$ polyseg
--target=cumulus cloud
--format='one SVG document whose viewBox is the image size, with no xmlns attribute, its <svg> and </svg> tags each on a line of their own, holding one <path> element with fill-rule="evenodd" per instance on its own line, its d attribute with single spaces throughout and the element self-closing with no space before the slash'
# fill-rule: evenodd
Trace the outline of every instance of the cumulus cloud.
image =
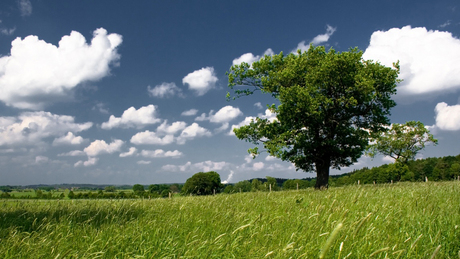
<svg viewBox="0 0 460 259">
<path fill-rule="evenodd" d="M 133 156 L 137 151 L 138 150 L 134 147 L 131 147 L 130 146 L 129 151 L 123 153 L 119 153 L 121 154 L 118 156 L 123 157 Z"/>
<path fill-rule="evenodd" d="M 156 145 L 165 145 L 170 144 L 174 142 L 174 136 L 172 135 L 166 135 L 162 137 L 160 137 L 157 133 L 146 130 L 147 131 L 137 133 L 131 138 L 130 142 L 137 145 L 145 144 Z"/>
<path fill-rule="evenodd" d="M 448 130 L 453 131 L 460 130 L 460 105 L 456 105 L 450 106 L 446 103 L 442 102 L 437 104 L 435 108 L 436 118 L 436 127 L 442 130 Z"/>
<path fill-rule="evenodd" d="M 292 51 L 294 53 L 296 53 L 299 48 L 302 52 L 308 50 L 310 46 L 310 44 L 317 45 L 327 42 L 336 30 L 336 28 L 329 25 L 326 25 L 326 32 L 323 34 L 318 35 L 313 38 L 308 45 L 307 43 L 306 45 L 306 41 L 303 41 L 298 44 L 297 48 Z"/>
<path fill-rule="evenodd" d="M 215 114 L 210 116 L 210 122 L 217 123 L 223 123 L 228 122 L 243 114 L 239 108 L 236 108 L 232 106 L 229 105 L 222 108 Z"/>
<path fill-rule="evenodd" d="M 92 109 L 92 110 L 96 110 L 103 114 L 109 114 L 109 111 L 107 107 L 106 109 L 106 105 L 102 103 L 97 103 Z"/>
<path fill-rule="evenodd" d="M 210 89 L 214 88 L 216 83 L 218 80 L 214 72 L 214 68 L 212 67 L 206 67 L 188 74 L 188 75 L 184 77 L 182 81 L 184 85 L 187 84 L 189 89 L 195 91 L 198 96 L 201 96 L 208 92 Z"/>
<path fill-rule="evenodd" d="M 274 53 L 272 49 L 270 48 L 263 53 L 263 55 L 255 55 L 251 53 L 246 53 L 237 58 L 233 60 L 232 65 L 239 65 L 244 62 L 249 64 L 250 65 L 255 62 L 260 60 L 260 59 L 266 55 L 270 56 L 274 55 Z"/>
<path fill-rule="evenodd" d="M 185 144 L 186 141 L 189 140 L 193 139 L 197 137 L 209 136 L 213 135 L 208 130 L 200 126 L 196 123 L 194 123 L 184 129 L 181 133 L 177 139 L 177 144 Z"/>
<path fill-rule="evenodd" d="M 83 156 L 87 154 L 83 151 L 79 150 L 75 150 L 65 153 L 58 154 L 58 156 Z"/>
<path fill-rule="evenodd" d="M 22 17 L 23 16 L 30 16 L 32 13 L 32 5 L 30 1 L 31 0 L 18 0 L 18 6 Z"/>
<path fill-rule="evenodd" d="M 154 124 L 162 121 L 156 117 L 156 106 L 152 105 L 148 105 L 140 108 L 137 111 L 133 106 L 124 111 L 121 117 L 116 117 L 112 114 L 107 122 L 102 123 L 101 128 L 107 130 L 118 127 L 123 128 L 142 128 L 148 125 Z"/>
<path fill-rule="evenodd" d="M 263 169 L 265 165 L 263 162 L 257 162 L 255 163 L 254 163 L 252 168 L 253 168 L 254 171 L 259 171 Z"/>
<path fill-rule="evenodd" d="M 122 37 L 117 34 L 108 34 L 105 29 L 101 28 L 94 31 L 91 44 L 87 44 L 85 37 L 78 32 L 72 31 L 70 35 L 62 37 L 57 46 L 48 43 L 31 34 L 23 39 L 17 38 L 13 41 L 9 56 L 0 57 L 0 88 L 2 92 L 0 98 L 6 105 L 24 109 L 41 109 L 48 103 L 67 97 L 72 89 L 81 83 L 87 81 L 96 81 L 110 74 L 110 64 L 116 64 L 120 57 L 116 49 L 122 43 Z"/>
<path fill-rule="evenodd" d="M 255 107 L 259 109 L 263 109 L 263 107 L 261 103 L 262 102 L 256 102 L 254 105 Z"/>
<path fill-rule="evenodd" d="M 130 142 L 137 145 L 145 144 L 156 145 L 167 145 L 175 142 L 178 144 L 185 144 L 186 141 L 199 137 L 212 135 L 208 130 L 200 126 L 196 122 L 186 127 L 186 123 L 181 121 L 175 122 L 170 125 L 168 125 L 166 121 L 157 128 L 156 132 L 152 132 L 148 130 L 136 134 L 131 138 Z"/>
<path fill-rule="evenodd" d="M 415 95 L 440 94 L 460 89 L 460 63 L 456 61 L 460 60 L 460 40 L 456 38 L 449 32 L 434 30 L 428 30 L 422 27 L 414 28 L 410 26 L 406 26 L 402 28 L 393 28 L 387 31 L 377 31 L 372 34 L 369 45 L 363 56 L 364 59 L 378 61 L 383 65 L 390 66 L 395 62 L 399 60 L 401 69 L 400 78 L 404 80 L 398 87 L 398 94 L 407 95 Z"/>
<path fill-rule="evenodd" d="M 273 156 L 268 155 L 267 157 L 266 155 L 265 161 L 274 161 L 278 159 L 279 158 L 277 158 Z"/>
<path fill-rule="evenodd" d="M 179 150 L 169 151 L 165 151 L 161 149 L 156 149 L 158 150 L 142 150 L 140 154 L 142 156 L 148 158 L 157 158 L 168 157 L 177 158 L 182 156 L 183 155 L 182 152 L 178 151 Z"/>
<path fill-rule="evenodd" d="M 266 109 L 264 114 L 260 113 L 256 116 L 258 117 L 250 116 L 246 117 L 244 120 L 237 124 L 231 126 L 231 130 L 229 131 L 228 135 L 235 135 L 233 131 L 236 127 L 237 128 L 248 125 L 252 122 L 251 121 L 255 120 L 258 118 L 263 119 L 267 119 L 271 122 L 274 122 L 272 121 L 276 120 L 276 114 L 272 112 L 268 109 Z"/>
<path fill-rule="evenodd" d="M 89 146 L 84 149 L 84 152 L 90 157 L 98 156 L 99 155 L 105 153 L 111 154 L 115 152 L 119 152 L 121 147 L 125 143 L 121 140 L 117 139 L 115 139 L 112 143 L 108 144 L 103 140 L 96 140 L 92 142 Z"/>
<path fill-rule="evenodd" d="M 195 116 L 198 112 L 198 110 L 196 109 L 189 109 L 191 110 L 187 110 L 181 113 L 182 116 Z"/>
<path fill-rule="evenodd" d="M 49 161 L 49 158 L 45 156 L 36 156 L 35 161 L 35 163 L 39 164 L 40 163 L 45 163 Z"/>
<path fill-rule="evenodd" d="M 167 83 L 165 82 L 161 84 L 154 87 L 148 86 L 148 92 L 150 96 L 155 97 L 163 98 L 167 97 L 171 97 L 177 94 L 178 95 L 182 97 L 183 96 L 182 91 L 179 87 L 177 87 L 175 83 Z"/>
<path fill-rule="evenodd" d="M 229 105 L 222 108 L 216 113 L 215 112 L 215 115 L 213 110 L 212 109 L 207 117 L 205 113 L 204 113 L 200 116 L 194 119 L 197 121 L 203 121 L 208 120 L 213 123 L 223 124 L 222 125 L 219 129 L 220 130 L 224 130 L 228 128 L 229 124 L 230 121 L 234 119 L 243 114 L 240 109 Z"/>
<path fill-rule="evenodd" d="M 147 165 L 151 163 L 151 161 L 141 160 L 136 163 L 142 165 Z"/>
<path fill-rule="evenodd" d="M 92 166 L 96 164 L 97 164 L 98 160 L 98 158 L 94 157 L 88 157 L 88 160 L 87 161 L 83 161 L 81 160 L 75 163 L 74 166 L 74 167 L 85 166 L 85 167 Z"/>
<path fill-rule="evenodd" d="M 161 125 L 157 127 L 157 132 L 161 134 L 169 135 L 173 135 L 182 130 L 186 128 L 187 124 L 185 122 L 181 121 L 174 122 L 170 125 L 167 124 L 167 121 L 164 121 Z"/>
<path fill-rule="evenodd" d="M 206 161 L 200 162 L 192 164 L 190 161 L 183 165 L 173 165 L 171 164 L 165 165 L 160 169 L 164 171 L 178 172 L 203 171 L 201 172 L 213 171 L 217 171 L 222 170 L 229 167 L 231 164 L 228 163 L 224 161 L 218 162 L 208 160 Z"/>
<path fill-rule="evenodd" d="M 53 144 L 54 146 L 59 145 L 78 145 L 83 143 L 84 141 L 84 139 L 80 136 L 75 136 L 72 132 L 68 132 L 67 135 L 54 139 Z"/>
<path fill-rule="evenodd" d="M 58 137 L 70 132 L 72 134 L 75 132 L 80 132 L 88 129 L 93 126 L 91 122 L 83 123 L 74 123 L 74 117 L 70 116 L 53 114 L 48 112 L 41 111 L 39 112 L 25 112 L 16 117 L 0 117 L 0 145 L 9 145 L 16 144 L 33 145 L 41 143 L 43 139 L 50 137 Z"/>
</svg>

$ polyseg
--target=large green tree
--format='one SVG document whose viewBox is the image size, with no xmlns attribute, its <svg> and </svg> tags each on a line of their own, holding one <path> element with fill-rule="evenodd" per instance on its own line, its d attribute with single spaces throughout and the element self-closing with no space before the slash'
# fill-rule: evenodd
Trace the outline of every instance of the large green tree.
<svg viewBox="0 0 460 259">
<path fill-rule="evenodd" d="M 404 124 L 393 123 L 388 130 L 375 137 L 373 144 L 369 146 L 369 150 L 368 154 L 372 157 L 379 153 L 392 158 L 397 162 L 405 164 L 409 161 L 415 159 L 418 152 L 424 149 L 426 144 L 429 143 L 436 145 L 438 142 L 424 125 L 424 124 L 418 121 L 409 121 Z"/>
<path fill-rule="evenodd" d="M 394 69 L 369 60 L 363 60 L 361 51 L 352 48 L 347 52 L 337 52 L 332 48 L 328 51 L 323 47 L 310 46 L 308 51 L 285 55 L 281 53 L 277 55 L 267 56 L 251 65 L 244 63 L 232 66 L 228 74 L 230 88 L 235 90 L 234 98 L 252 94 L 258 91 L 270 94 L 279 101 L 268 108 L 276 115 L 276 119 L 257 118 L 248 125 L 233 130 L 237 137 L 258 145 L 262 143 L 269 154 L 294 164 L 297 170 L 316 171 L 317 175 L 316 188 L 327 188 L 330 168 L 339 168 L 355 163 L 368 145 L 370 135 L 382 131 L 389 123 L 388 115 L 395 102 L 390 98 L 396 92 L 399 70 L 398 64 L 394 64 Z M 256 147 L 249 150 L 253 154 L 258 154 L 260 150 Z"/>
<path fill-rule="evenodd" d="M 218 193 L 223 186 L 221 183 L 220 175 L 217 172 L 212 171 L 208 172 L 200 172 L 195 174 L 190 178 L 186 182 L 182 188 L 182 193 L 186 194 L 205 195 L 209 195 L 214 193 Z"/>
</svg>

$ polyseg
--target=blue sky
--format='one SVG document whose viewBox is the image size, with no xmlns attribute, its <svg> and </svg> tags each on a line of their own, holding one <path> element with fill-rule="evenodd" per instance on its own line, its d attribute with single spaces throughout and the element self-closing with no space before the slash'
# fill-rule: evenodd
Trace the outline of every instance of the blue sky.
<svg viewBox="0 0 460 259">
<path fill-rule="evenodd" d="M 274 116 L 265 110 L 274 100 L 265 95 L 255 95 L 227 102 L 225 97 L 228 90 L 226 73 L 232 64 L 255 61 L 264 55 L 306 48 L 311 43 L 343 51 L 355 46 L 364 51 L 364 59 L 379 60 L 384 66 L 400 60 L 402 82 L 395 97 L 398 105 L 392 111 L 391 121 L 397 124 L 414 119 L 423 122 L 439 140 L 439 145 L 426 148 L 418 158 L 459 154 L 460 98 L 460 8 L 456 1 L 356 1 L 351 4 L 345 1 L 322 1 L 314 4 L 308 1 L 137 1 L 77 1 L 5 0 L 0 3 L 0 185 L 52 184 L 56 183 L 141 184 L 182 182 L 197 172 L 214 170 L 220 174 L 223 181 L 233 182 L 258 177 L 302 178 L 316 175 L 295 170 L 291 164 L 269 157 L 264 153 L 253 160 L 247 154 L 248 144 L 231 134 L 231 129 L 247 122 L 254 116 Z M 391 162 L 386 157 L 373 158 L 363 157 L 354 166 L 330 173 L 337 174 L 359 168 Z"/>
</svg>

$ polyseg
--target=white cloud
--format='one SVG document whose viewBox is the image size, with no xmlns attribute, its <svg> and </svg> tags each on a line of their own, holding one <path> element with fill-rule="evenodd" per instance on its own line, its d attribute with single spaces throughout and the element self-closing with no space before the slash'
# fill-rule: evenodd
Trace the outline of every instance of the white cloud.
<svg viewBox="0 0 460 259">
<path fill-rule="evenodd" d="M 163 98 L 166 97 L 171 97 L 177 94 L 180 96 L 184 96 L 182 94 L 182 90 L 178 87 L 177 87 L 175 83 L 167 83 L 165 82 L 159 85 L 158 85 L 153 88 L 150 86 L 148 86 L 148 92 L 150 96 L 155 97 Z"/>
<path fill-rule="evenodd" d="M 145 144 L 158 145 L 165 145 L 170 144 L 174 142 L 174 136 L 172 135 L 166 135 L 162 137 L 158 136 L 158 134 L 157 133 L 146 130 L 147 131 L 137 133 L 131 138 L 130 142 L 137 145 Z"/>
<path fill-rule="evenodd" d="M 391 158 L 393 157 L 387 156 L 383 156 L 381 160 L 383 160 L 381 161 L 387 164 L 392 163 L 396 162 L 395 161 L 395 159 Z"/>
<path fill-rule="evenodd" d="M 181 113 L 182 116 L 195 116 L 197 114 L 198 110 L 196 109 L 189 109 L 191 110 L 187 110 Z"/>
<path fill-rule="evenodd" d="M 190 161 L 183 165 L 170 165 L 172 164 L 164 165 L 161 169 L 161 170 L 174 172 L 187 172 L 194 171 L 192 172 L 200 171 L 204 172 L 211 171 L 217 171 L 222 170 L 229 167 L 231 164 L 228 163 L 224 161 L 218 162 L 216 162 L 208 160 L 209 161 L 205 161 L 193 164 Z"/>
<path fill-rule="evenodd" d="M 58 46 L 47 43 L 36 36 L 28 36 L 23 39 L 17 37 L 12 43 L 11 54 L 0 58 L 0 88 L 2 92 L 0 98 L 6 105 L 24 109 L 42 109 L 46 104 L 68 96 L 71 90 L 81 83 L 87 81 L 96 81 L 110 74 L 110 64 L 116 64 L 120 56 L 115 48 L 122 43 L 122 37 L 117 34 L 108 34 L 105 29 L 101 28 L 94 31 L 93 38 L 91 44 L 87 44 L 84 36 L 78 32 L 72 31 L 70 35 L 62 37 Z"/>
<path fill-rule="evenodd" d="M 245 160 L 247 164 L 251 163 L 254 159 L 253 155 L 249 155 L 251 154 L 247 155 L 246 155 L 244 159 Z"/>
<path fill-rule="evenodd" d="M 292 51 L 294 53 L 296 53 L 299 48 L 302 52 L 308 50 L 310 46 L 310 43 L 314 45 L 318 45 L 327 42 L 336 30 L 337 29 L 329 25 L 326 25 L 326 32 L 323 34 L 318 35 L 313 38 L 309 44 L 306 44 L 306 41 L 303 41 L 298 44 L 297 48 Z"/>
<path fill-rule="evenodd" d="M 88 160 L 87 161 L 83 161 L 81 160 L 75 163 L 74 166 L 74 167 L 85 166 L 85 167 L 92 166 L 96 164 L 97 164 L 98 160 L 98 158 L 92 157 L 88 157 Z"/>
<path fill-rule="evenodd" d="M 438 27 L 443 28 L 447 27 L 447 26 L 451 25 L 451 20 L 449 20 L 444 23 L 438 26 Z"/>
<path fill-rule="evenodd" d="M 254 104 L 255 107 L 259 109 L 263 109 L 263 107 L 261 103 L 262 102 L 258 102 Z"/>
<path fill-rule="evenodd" d="M 236 108 L 232 106 L 229 105 L 222 108 L 215 114 L 210 116 L 210 122 L 217 123 L 223 123 L 228 122 L 243 114 L 240 110 L 239 108 Z"/>
<path fill-rule="evenodd" d="M 15 32 L 16 28 L 15 27 L 13 28 L 8 29 L 8 28 L 1 27 L 0 29 L 0 33 L 4 35 L 8 35 L 7 36 L 11 35 Z"/>
<path fill-rule="evenodd" d="M 393 62 L 400 61 L 401 72 L 399 77 L 404 80 L 398 87 L 398 94 L 409 95 L 436 94 L 449 92 L 460 89 L 460 54 L 460 40 L 456 38 L 449 32 L 428 30 L 425 28 L 411 28 L 411 26 L 406 26 L 400 29 L 398 28 L 393 28 L 387 31 L 377 31 L 372 34 L 369 45 L 362 57 L 367 60 L 371 59 L 377 61 L 386 66 L 391 66 Z"/>
<path fill-rule="evenodd" d="M 255 171 L 259 171 L 263 169 L 265 165 L 264 164 L 263 162 L 256 162 L 258 163 L 254 163 L 253 166 L 253 170 Z"/>
<path fill-rule="evenodd" d="M 272 121 L 276 120 L 276 114 L 272 112 L 268 109 L 266 109 L 264 114 L 260 113 L 256 116 L 258 117 L 249 116 L 239 123 L 235 125 L 232 125 L 231 129 L 228 134 L 229 135 L 235 135 L 233 131 L 236 127 L 237 128 L 248 125 L 250 124 L 252 120 L 256 120 L 258 118 L 263 119 L 267 119 L 271 122 L 274 122 Z"/>
<path fill-rule="evenodd" d="M 272 49 L 270 48 L 266 50 L 263 55 L 255 55 L 251 53 L 246 53 L 237 58 L 233 60 L 232 65 L 239 65 L 244 62 L 249 64 L 250 65 L 255 62 L 260 60 L 260 59 L 266 55 L 270 56 L 274 55 L 274 53 Z"/>
<path fill-rule="evenodd" d="M 75 150 L 65 153 L 58 154 L 58 156 L 83 156 L 87 154 L 83 151 L 79 150 Z"/>
<path fill-rule="evenodd" d="M 183 153 L 177 150 L 171 151 L 165 151 L 161 149 L 156 149 L 158 150 L 142 150 L 140 154 L 142 156 L 148 158 L 157 158 L 168 157 L 177 158 L 182 156 L 183 154 Z"/>
<path fill-rule="evenodd" d="M 89 146 L 84 149 L 84 152 L 90 157 L 98 156 L 99 155 L 103 153 L 106 153 L 111 154 L 115 152 L 119 152 L 121 147 L 124 143 L 122 140 L 116 139 L 112 142 L 113 143 L 108 144 L 103 140 L 96 140 L 92 142 Z"/>
<path fill-rule="evenodd" d="M 137 145 L 143 144 L 158 145 L 167 145 L 175 142 L 178 144 L 185 144 L 186 141 L 191 140 L 197 137 L 208 136 L 212 135 L 208 130 L 200 126 L 196 123 L 186 126 L 186 122 L 179 121 L 175 122 L 170 125 L 168 125 L 166 121 L 157 128 L 156 132 L 152 132 L 148 130 L 136 134 L 131 138 L 130 142 Z M 174 135 L 180 132 L 179 136 L 175 137 Z"/>
<path fill-rule="evenodd" d="M 116 117 L 113 115 L 111 115 L 108 122 L 102 123 L 101 128 L 104 129 L 110 129 L 118 127 L 125 128 L 142 128 L 148 125 L 154 124 L 162 121 L 156 117 L 156 106 L 151 105 L 141 107 L 137 111 L 133 106 L 124 111 L 121 117 Z"/>
<path fill-rule="evenodd" d="M 279 159 L 273 156 L 268 155 L 267 157 L 266 155 L 265 161 L 274 161 Z"/>
<path fill-rule="evenodd" d="M 72 132 L 68 132 L 67 135 L 54 139 L 53 144 L 54 145 L 78 145 L 83 143 L 84 141 L 84 139 L 80 136 L 75 136 Z"/>
<path fill-rule="evenodd" d="M 105 107 L 105 104 L 101 103 L 97 103 L 92 109 L 92 110 L 96 110 L 103 114 L 109 114 L 109 110 Z"/>
<path fill-rule="evenodd" d="M 233 170 L 230 170 L 230 174 L 228 176 L 226 180 L 222 181 L 222 184 L 226 184 L 230 182 L 233 178 L 234 172 Z"/>
<path fill-rule="evenodd" d="M 210 111 L 208 116 L 204 113 L 200 115 L 201 116 L 195 118 L 196 121 L 203 121 L 208 120 L 213 123 L 218 123 L 223 125 L 221 127 L 217 129 L 217 131 L 221 131 L 227 129 L 229 125 L 229 122 L 234 119 L 243 114 L 240 109 L 229 105 L 222 108 L 221 108 L 215 115 L 213 110 Z"/>
<path fill-rule="evenodd" d="M 446 103 L 442 102 L 437 104 L 435 108 L 436 116 L 436 127 L 442 130 L 448 130 L 453 131 L 460 130 L 460 105 L 456 105 L 450 106 Z"/>
<path fill-rule="evenodd" d="M 200 126 L 196 123 L 193 123 L 193 124 L 185 128 L 177 139 L 177 143 L 180 144 L 185 144 L 186 140 L 191 140 L 197 137 L 207 136 L 211 136 L 213 134 L 206 129 Z"/>
<path fill-rule="evenodd" d="M 86 130 L 93 126 L 91 122 L 79 124 L 74 122 L 74 117 L 63 115 L 57 115 L 47 112 L 41 111 L 39 112 L 25 112 L 16 117 L 0 117 L 0 145 L 22 144 L 29 145 L 35 145 L 41 142 L 44 138 L 61 136 L 69 132 L 78 132 Z"/>
<path fill-rule="evenodd" d="M 141 160 L 136 163 L 142 165 L 147 165 L 151 163 L 151 161 L 150 161 Z"/>
<path fill-rule="evenodd" d="M 203 95 L 211 89 L 215 87 L 215 83 L 219 80 L 218 79 L 215 75 L 213 67 L 206 67 L 188 74 L 188 75 L 184 77 L 182 81 L 184 85 L 188 84 L 189 89 L 195 91 L 199 97 L 200 96 Z"/>
<path fill-rule="evenodd" d="M 39 164 L 40 163 L 45 163 L 49 161 L 49 158 L 45 156 L 36 156 L 35 161 L 35 163 Z"/>
<path fill-rule="evenodd" d="M 31 0 L 18 0 L 18 6 L 22 17 L 23 16 L 30 16 L 32 13 L 32 5 L 30 1 Z"/>
<path fill-rule="evenodd" d="M 119 156 L 121 157 L 125 157 L 132 156 L 136 153 L 137 149 L 135 147 L 131 147 L 130 146 L 129 151 L 122 153 L 121 152 Z"/>
<path fill-rule="evenodd" d="M 161 134 L 162 133 L 168 135 L 173 135 L 182 130 L 186 128 L 187 124 L 185 122 L 181 121 L 174 122 L 170 125 L 167 124 L 167 121 L 165 121 L 159 126 L 158 126 L 156 131 Z"/>
</svg>

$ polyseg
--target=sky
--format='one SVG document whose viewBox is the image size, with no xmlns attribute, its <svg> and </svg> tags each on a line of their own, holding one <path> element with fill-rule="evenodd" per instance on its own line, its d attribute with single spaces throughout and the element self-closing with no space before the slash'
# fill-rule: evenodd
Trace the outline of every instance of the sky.
<svg viewBox="0 0 460 259">
<path fill-rule="evenodd" d="M 306 50 L 310 44 L 323 45 L 341 52 L 357 47 L 364 52 L 363 58 L 378 61 L 386 67 L 399 60 L 402 80 L 394 97 L 397 106 L 392 109 L 391 123 L 399 123 L 414 120 L 423 122 L 439 142 L 438 146 L 428 146 L 417 158 L 436 157 L 460 154 L 460 3 L 451 0 L 417 1 L 333 1 L 228 1 L 105 1 L 2 0 L 0 4 L 0 185 L 58 184 L 66 183 L 115 184 L 134 184 L 183 183 L 196 172 L 217 171 L 222 181 L 232 183 L 257 177 L 300 178 L 315 177 L 315 173 L 296 171 L 294 165 L 269 156 L 265 152 L 253 160 L 246 151 L 253 146 L 236 138 L 231 129 L 247 124 L 254 117 L 274 117 L 265 107 L 277 101 L 268 95 L 258 94 L 231 101 L 226 100 L 228 80 L 226 73 L 233 64 L 251 63 L 266 55 L 294 52 L 298 49 Z M 331 170 L 331 174 L 340 174 L 364 167 L 370 167 L 392 162 L 386 157 L 371 158 L 363 156 L 352 166 L 338 170 Z"/>
</svg>

